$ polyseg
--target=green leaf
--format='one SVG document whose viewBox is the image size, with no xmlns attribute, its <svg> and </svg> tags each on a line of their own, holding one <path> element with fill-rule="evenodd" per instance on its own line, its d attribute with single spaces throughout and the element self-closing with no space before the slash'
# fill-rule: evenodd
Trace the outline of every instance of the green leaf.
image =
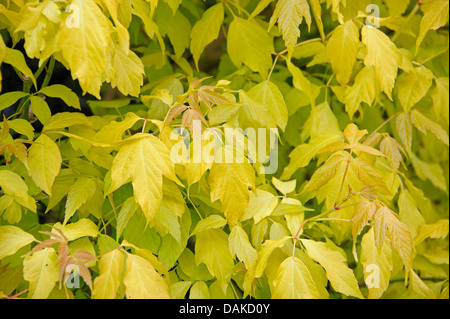
<svg viewBox="0 0 450 319">
<path fill-rule="evenodd" d="M 256 249 L 250 244 L 247 233 L 239 226 L 234 226 L 230 233 L 228 240 L 229 240 L 229 249 L 232 255 L 232 256 L 236 256 L 239 260 L 243 261 L 247 269 L 251 269 L 255 264 L 257 262 L 258 256 Z"/>
<path fill-rule="evenodd" d="M 205 47 L 219 36 L 219 32 L 224 18 L 224 9 L 222 3 L 218 3 L 204 12 L 202 18 L 195 23 L 193 27 L 190 35 L 191 39 L 190 49 L 197 67 L 198 69 L 198 62 L 203 51 Z"/>
<path fill-rule="evenodd" d="M 199 221 L 192 232 L 191 236 L 198 234 L 198 233 L 208 229 L 222 228 L 223 227 L 227 224 L 227 220 L 223 218 L 223 217 L 219 215 L 213 214 Z"/>
<path fill-rule="evenodd" d="M 430 70 L 422 66 L 415 68 L 412 72 L 405 74 L 399 78 L 397 82 L 398 92 L 398 96 L 400 103 L 405 111 L 409 112 L 411 108 L 425 96 L 432 84 L 433 79 L 434 75 Z"/>
<path fill-rule="evenodd" d="M 448 21 L 449 17 L 449 2 L 445 0 L 437 0 L 426 3 L 422 6 L 422 10 L 424 14 L 420 24 L 420 30 L 416 40 L 416 51 L 417 51 L 429 30 L 436 30 L 446 25 Z"/>
<path fill-rule="evenodd" d="M 15 91 L 13 92 L 8 92 L 1 95 L 0 96 L 0 111 L 7 108 L 11 106 L 15 103 L 20 99 L 29 95 L 30 94 L 23 92 L 19 91 Z"/>
<path fill-rule="evenodd" d="M 69 88 L 63 85 L 57 84 L 49 86 L 43 88 L 38 92 L 49 97 L 62 99 L 67 105 L 76 109 L 81 110 L 79 99 L 77 95 Z"/>
<path fill-rule="evenodd" d="M 272 65 L 272 52 L 274 52 L 273 40 L 264 29 L 255 22 L 236 17 L 229 26 L 227 47 L 228 53 L 233 64 L 239 67 L 244 64 L 250 68 L 251 70 L 260 74 L 262 78 L 266 78 L 269 70 Z"/>
<path fill-rule="evenodd" d="M 11 65 L 26 76 L 31 79 L 31 80 L 36 88 L 37 87 L 36 80 L 33 73 L 26 63 L 23 53 L 18 50 L 13 49 L 6 47 L 5 50 L 5 55 L 3 59 L 3 62 Z"/>
<path fill-rule="evenodd" d="M 7 170 L 0 170 L 0 186 L 4 194 L 13 197 L 16 202 L 34 212 L 36 212 L 36 206 L 35 199 L 28 195 L 28 187 L 24 180 L 17 174 L 11 171 Z"/>
<path fill-rule="evenodd" d="M 42 124 L 45 124 L 51 116 L 51 112 L 49 106 L 46 101 L 42 98 L 38 96 L 31 96 L 30 99 L 32 112 L 33 112 Z"/>
</svg>

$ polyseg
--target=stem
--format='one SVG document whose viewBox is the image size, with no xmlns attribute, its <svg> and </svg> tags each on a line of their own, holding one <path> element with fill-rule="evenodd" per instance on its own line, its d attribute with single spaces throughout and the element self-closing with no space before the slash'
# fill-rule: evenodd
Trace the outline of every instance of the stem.
<svg viewBox="0 0 450 319">
<path fill-rule="evenodd" d="M 302 45 L 309 43 L 318 41 L 322 41 L 322 39 L 320 38 L 315 38 L 307 40 L 306 40 L 302 42 L 297 43 L 294 47 L 295 48 Z M 286 49 L 278 53 L 272 53 L 278 55 L 283 55 L 288 52 L 288 49 Z"/>
<path fill-rule="evenodd" d="M 53 56 L 50 59 L 49 65 L 47 71 L 46 70 L 46 75 L 43 82 L 41 86 L 41 89 L 45 88 L 48 85 L 54 70 L 55 64 L 55 60 Z"/>
<path fill-rule="evenodd" d="M 400 32 L 407 23 L 409 23 L 409 21 L 412 17 L 419 9 L 420 6 L 417 3 L 416 5 L 411 11 L 400 27 L 397 30 L 394 34 L 392 38 L 391 37 L 392 42 L 396 42 L 395 41 L 400 34 Z"/>
<path fill-rule="evenodd" d="M 280 56 L 278 53 L 275 58 L 271 69 L 268 76 L 267 81 L 269 81 L 272 74 L 274 70 L 276 64 Z"/>
<path fill-rule="evenodd" d="M 232 1 L 227 1 L 229 2 L 224 1 L 225 4 L 232 4 L 235 8 L 239 9 L 238 10 L 240 14 L 240 11 L 244 12 L 247 16 L 250 16 L 250 13 L 246 10 L 237 4 Z"/>
<path fill-rule="evenodd" d="M 396 113 L 391 116 L 386 120 L 378 127 L 367 137 L 365 141 L 371 141 L 373 139 L 373 135 L 374 135 L 382 128 L 393 119 L 400 114 L 404 112 L 404 110 L 402 110 Z"/>
<path fill-rule="evenodd" d="M 7 297 L 7 299 L 14 299 L 27 292 L 28 290 L 29 292 L 29 288 L 26 288 L 26 289 L 11 296 Z"/>
<path fill-rule="evenodd" d="M 349 158 L 348 157 L 346 168 L 344 172 L 343 178 L 341 183 L 340 188 L 337 199 L 338 201 L 340 197 L 343 189 L 344 184 L 349 167 L 352 159 L 352 155 L 353 149 L 350 149 Z"/>
</svg>

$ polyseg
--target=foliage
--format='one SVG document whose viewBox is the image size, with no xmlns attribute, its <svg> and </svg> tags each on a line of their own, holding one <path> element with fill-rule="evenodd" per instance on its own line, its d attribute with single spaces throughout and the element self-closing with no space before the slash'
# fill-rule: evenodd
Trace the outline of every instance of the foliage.
<svg viewBox="0 0 450 319">
<path fill-rule="evenodd" d="M 0 0 L 0 65 L 14 70 L 24 87 L 0 94 L 1 127 L 0 134 L 0 297 L 57 298 L 448 298 L 448 145 L 449 108 L 448 81 L 448 0 L 351 0 L 210 0 Z M 255 157 L 249 136 L 236 132 L 236 142 L 219 148 L 232 161 L 206 160 L 212 151 L 205 142 L 232 129 L 268 129 L 278 133 L 265 150 L 277 156 L 277 172 L 267 172 L 266 155 Z M 173 162 L 173 150 L 179 147 L 197 160 Z M 59 82 L 52 74 L 59 66 L 69 70 L 72 79 Z M 172 130 L 185 128 L 189 131 L 187 146 Z M 63 102 L 72 112 L 59 112 L 55 105 Z M 238 151 L 244 151 L 244 161 L 238 161 Z"/>
</svg>

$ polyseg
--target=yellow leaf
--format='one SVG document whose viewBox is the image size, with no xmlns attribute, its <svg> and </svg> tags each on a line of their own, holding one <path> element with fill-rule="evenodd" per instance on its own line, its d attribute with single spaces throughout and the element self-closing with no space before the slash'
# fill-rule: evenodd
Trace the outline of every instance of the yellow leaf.
<svg viewBox="0 0 450 319">
<path fill-rule="evenodd" d="M 401 16 L 406 10 L 407 9 L 410 2 L 409 0 L 383 0 L 383 2 L 385 2 L 389 10 L 389 12 L 391 16 Z"/>
<path fill-rule="evenodd" d="M 371 228 L 363 237 L 361 243 L 361 264 L 363 265 L 364 273 L 364 278 L 369 290 L 368 299 L 379 299 L 387 289 L 389 285 L 390 275 L 393 268 L 392 253 L 389 239 L 385 238 L 383 243 L 381 249 L 378 249 L 375 244 L 375 240 L 373 228 Z"/>
<path fill-rule="evenodd" d="M 254 224 L 259 223 L 263 219 L 271 214 L 274 210 L 278 203 L 278 200 L 273 194 L 263 190 L 256 189 L 256 194 L 251 193 L 248 205 L 245 212 L 241 218 L 241 220 L 246 220 L 252 218 L 254 219 Z"/>
<path fill-rule="evenodd" d="M 250 244 L 247 233 L 239 226 L 234 226 L 231 231 L 228 239 L 229 241 L 229 249 L 232 255 L 232 256 L 236 256 L 239 260 L 243 261 L 247 269 L 249 269 L 253 267 L 257 261 L 258 255 L 256 249 Z"/>
<path fill-rule="evenodd" d="M 412 196 L 407 190 L 402 190 L 398 198 L 399 216 L 400 220 L 407 225 L 410 231 L 413 238 L 415 237 L 420 226 L 426 222 L 424 218 L 418 209 L 415 199 Z"/>
<path fill-rule="evenodd" d="M 62 161 L 61 154 L 59 149 L 55 142 L 46 135 L 42 134 L 37 138 L 29 149 L 28 156 L 28 170 L 30 175 L 37 186 L 38 186 L 48 194 L 51 195 L 51 187 L 60 170 Z"/>
<path fill-rule="evenodd" d="M 355 256 L 355 260 L 358 260 L 356 253 L 356 241 L 357 237 L 361 232 L 368 222 L 374 215 L 377 209 L 375 202 L 363 201 L 358 203 L 354 206 L 354 214 L 351 220 L 351 224 L 353 240 L 353 255 Z"/>
<path fill-rule="evenodd" d="M 122 48 L 117 45 L 116 44 L 112 63 L 113 67 L 113 76 L 111 80 L 111 84 L 113 88 L 117 87 L 122 94 L 138 97 L 140 93 L 140 89 L 143 83 L 144 66 L 140 59 L 132 50 L 128 50 L 128 52 L 124 52 Z"/>
<path fill-rule="evenodd" d="M 420 244 L 421 242 L 427 238 L 444 238 L 448 235 L 449 231 L 449 220 L 447 219 L 441 219 L 443 220 L 439 220 L 437 223 L 431 224 L 425 224 L 421 225 L 416 236 L 414 238 L 414 245 L 416 246 Z"/>
<path fill-rule="evenodd" d="M 21 248 L 34 241 L 36 241 L 34 237 L 30 234 L 24 231 L 18 227 L 9 225 L 4 226 L 0 226 L 0 260 L 7 256 L 12 255 L 18 251 Z"/>
<path fill-rule="evenodd" d="M 29 281 L 29 293 L 32 299 L 46 299 L 53 289 L 59 277 L 59 266 L 57 263 L 57 254 L 53 248 L 46 248 L 24 258 L 24 279 Z"/>
<path fill-rule="evenodd" d="M 410 278 L 409 289 L 421 296 L 428 299 L 437 299 L 436 295 L 432 292 L 432 291 L 422 280 L 416 273 L 413 269 L 410 272 Z"/>
<path fill-rule="evenodd" d="M 4 194 L 13 197 L 16 202 L 34 212 L 36 212 L 36 205 L 35 201 L 32 197 L 28 195 L 28 187 L 27 185 L 18 174 L 8 170 L 0 170 L 0 186 Z"/>
<path fill-rule="evenodd" d="M 97 184 L 94 178 L 84 177 L 80 177 L 70 188 L 68 192 L 67 199 L 65 207 L 65 215 L 63 224 L 66 224 L 69 219 L 73 216 L 76 211 L 94 195 L 97 188 Z"/>
<path fill-rule="evenodd" d="M 398 69 L 401 62 L 402 56 L 395 45 L 388 36 L 381 31 L 373 27 L 367 26 L 363 26 L 362 31 L 362 40 L 367 48 L 367 53 L 364 59 L 364 63 L 368 67 L 374 66 L 376 74 L 381 90 L 385 92 L 391 101 L 392 100 L 392 96 L 391 92 L 394 87 Z"/>
<path fill-rule="evenodd" d="M 272 182 L 273 184 L 277 189 L 278 190 L 285 195 L 286 195 L 294 191 L 296 187 L 296 180 L 289 181 L 285 182 L 281 181 L 278 179 L 274 177 L 272 177 Z"/>
<path fill-rule="evenodd" d="M 278 27 L 281 31 L 286 47 L 291 55 L 300 35 L 300 31 L 299 27 L 304 18 L 309 29 L 311 25 L 311 18 L 309 5 L 306 0 L 278 0 L 269 24 L 269 30 L 275 23 L 276 20 L 278 24 Z"/>
<path fill-rule="evenodd" d="M 398 93 L 398 98 L 403 108 L 406 112 L 409 112 L 411 108 L 425 96 L 432 84 L 433 79 L 434 75 L 430 70 L 423 66 L 419 66 L 421 67 L 414 68 L 411 72 L 404 74 L 399 78 L 397 83 Z"/>
<path fill-rule="evenodd" d="M 410 115 L 411 123 L 419 130 L 423 133 L 426 134 L 428 130 L 432 132 L 436 137 L 448 146 L 449 146 L 449 137 L 447 132 L 438 124 L 428 118 L 418 111 L 416 110 L 412 110 Z"/>
<path fill-rule="evenodd" d="M 120 149 L 113 161 L 111 171 L 111 185 L 107 193 L 111 193 L 125 183 L 131 180 L 133 187 L 136 201 L 139 203 L 146 217 L 147 223 L 151 221 L 158 211 L 162 196 L 163 176 L 178 182 L 174 172 L 174 166 L 171 160 L 167 146 L 154 136 L 149 134 L 139 133 L 134 135 L 132 140 L 124 144 Z"/>
<path fill-rule="evenodd" d="M 169 289 L 167 284 L 160 274 L 158 274 L 150 263 L 142 257 L 128 253 L 126 261 L 126 269 L 123 282 L 125 286 L 127 299 L 169 299 Z"/>
<path fill-rule="evenodd" d="M 305 246 L 307 253 L 311 258 L 319 263 L 326 271 L 327 277 L 335 290 L 349 296 L 352 296 L 363 299 L 363 297 L 358 287 L 358 283 L 352 270 L 348 266 L 344 257 L 340 252 L 333 250 L 325 243 L 305 239 L 301 239 L 302 244 Z"/>
<path fill-rule="evenodd" d="M 409 114 L 402 112 L 397 116 L 396 121 L 396 128 L 399 135 L 400 139 L 404 146 L 407 152 L 410 153 L 411 149 L 412 141 L 412 137 L 413 129 Z"/>
<path fill-rule="evenodd" d="M 429 30 L 436 30 L 446 25 L 449 19 L 449 0 L 436 0 L 427 2 L 422 5 L 422 10 L 424 14 L 420 24 L 420 30 L 416 40 L 416 52 Z"/>
<path fill-rule="evenodd" d="M 86 218 L 82 218 L 76 222 L 64 225 L 62 225 L 59 222 L 53 225 L 52 232 L 58 234 L 60 233 L 55 229 L 57 228 L 61 230 L 70 242 L 71 241 L 85 236 L 96 237 L 99 233 L 98 228 L 94 222 Z"/>
<path fill-rule="evenodd" d="M 228 235 L 223 231 L 219 229 L 208 229 L 201 232 L 196 235 L 195 253 L 195 261 L 197 265 L 203 262 L 207 267 L 210 273 L 217 278 L 224 292 L 231 278 L 232 272 L 234 265 L 233 258 L 229 250 Z"/>
<path fill-rule="evenodd" d="M 407 226 L 398 219 L 397 215 L 385 206 L 380 207 L 374 215 L 374 226 L 375 242 L 377 247 L 380 248 L 384 241 L 384 239 L 387 233 L 391 243 L 401 257 L 406 269 L 407 270 L 411 269 L 415 251 L 411 234 Z"/>
<path fill-rule="evenodd" d="M 341 86 L 345 86 L 350 80 L 359 46 L 359 31 L 355 24 L 351 19 L 344 24 L 337 27 L 333 32 L 327 44 L 326 51 L 327 57 L 330 61 L 337 80 Z"/>
<path fill-rule="evenodd" d="M 78 8 L 74 13 L 74 23 L 79 25 L 71 25 L 66 20 L 66 23 L 62 23 L 58 35 L 58 46 L 61 50 L 62 55 L 74 76 L 78 79 L 81 87 L 84 93 L 88 92 L 100 99 L 100 89 L 101 83 L 100 78 L 107 65 L 107 59 L 108 47 L 110 43 L 110 22 L 103 13 L 94 0 L 72 0 L 70 3 Z"/>
<path fill-rule="evenodd" d="M 208 229 L 220 228 L 224 227 L 227 223 L 227 220 L 222 217 L 222 216 L 214 214 L 211 215 L 199 221 L 195 227 L 191 234 L 191 236 Z"/>
<path fill-rule="evenodd" d="M 277 275 L 273 283 L 275 288 L 271 298 L 275 299 L 319 299 L 320 295 L 318 290 L 307 266 L 298 258 L 292 255 L 283 261 L 278 270 Z"/>
<path fill-rule="evenodd" d="M 431 95 L 433 102 L 433 107 L 435 111 L 436 118 L 444 117 L 448 126 L 449 122 L 449 77 L 446 78 L 439 78 L 435 79 L 436 86 L 432 91 Z"/>
<path fill-rule="evenodd" d="M 123 259 L 124 261 L 123 253 L 117 249 L 114 249 L 101 257 L 98 263 L 99 271 L 99 276 L 95 278 L 94 283 L 92 294 L 92 298 L 97 299 L 114 299 L 116 296 L 121 282 L 120 278 L 123 266 Z"/>
<path fill-rule="evenodd" d="M 247 163 L 213 163 L 208 179 L 211 189 L 211 201 L 213 202 L 220 199 L 221 203 L 221 209 L 228 221 L 238 221 L 245 212 L 246 207 L 247 208 L 250 197 L 248 187 L 255 188 L 255 173 L 253 167 Z"/>
</svg>

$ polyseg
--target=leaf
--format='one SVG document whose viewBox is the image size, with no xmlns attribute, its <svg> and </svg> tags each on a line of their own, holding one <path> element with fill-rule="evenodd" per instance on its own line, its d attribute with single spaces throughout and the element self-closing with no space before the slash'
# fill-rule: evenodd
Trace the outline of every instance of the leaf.
<svg viewBox="0 0 450 319">
<path fill-rule="evenodd" d="M 257 5 L 256 7 L 250 16 L 249 19 L 251 19 L 253 18 L 263 11 L 273 0 L 260 0 Z"/>
<path fill-rule="evenodd" d="M 92 221 L 83 217 L 76 222 L 64 225 L 57 223 L 53 225 L 52 233 L 60 234 L 56 229 L 57 228 L 61 230 L 69 241 L 72 241 L 85 236 L 96 237 L 99 235 L 99 231 L 97 225 Z"/>
<path fill-rule="evenodd" d="M 400 103 L 405 111 L 409 112 L 412 106 L 413 106 L 417 103 L 425 96 L 432 84 L 434 75 L 431 71 L 423 66 L 415 68 L 412 72 L 405 74 L 398 79 L 397 84 L 398 92 L 398 96 Z"/>
<path fill-rule="evenodd" d="M 251 193 L 249 200 L 249 202 L 241 219 L 246 220 L 252 218 L 254 219 L 254 223 L 256 224 L 266 217 L 271 215 L 278 203 L 278 199 L 272 194 L 264 190 L 256 189 L 256 194 Z"/>
<path fill-rule="evenodd" d="M 239 260 L 243 261 L 247 269 L 251 269 L 256 263 L 258 258 L 258 254 L 255 248 L 250 244 L 247 233 L 239 226 L 234 226 L 231 231 L 228 239 L 229 241 L 229 249 L 232 255 L 232 256 L 236 256 Z"/>
<path fill-rule="evenodd" d="M 404 146 L 407 152 L 410 153 L 411 151 L 412 139 L 413 129 L 409 114 L 402 112 L 397 116 L 396 121 L 396 126 L 397 132 L 399 135 L 400 139 Z"/>
<path fill-rule="evenodd" d="M 47 121 L 51 116 L 51 112 L 49 107 L 46 101 L 42 98 L 38 96 L 31 96 L 30 99 L 31 104 L 31 108 L 33 112 L 39 120 L 41 123 L 45 124 Z"/>
<path fill-rule="evenodd" d="M 269 23 L 269 30 L 275 23 L 277 20 L 278 27 L 281 31 L 285 44 L 290 54 L 291 54 L 300 36 L 300 31 L 299 27 L 304 17 L 309 29 L 311 25 L 311 18 L 309 5 L 306 0 L 281 0 L 277 1 L 275 9 Z"/>
<path fill-rule="evenodd" d="M 207 284 L 203 281 L 196 281 L 192 286 L 190 290 L 189 299 L 211 299 L 209 291 Z"/>
<path fill-rule="evenodd" d="M 436 30 L 446 25 L 449 19 L 449 2 L 446 0 L 437 0 L 426 3 L 422 6 L 422 10 L 424 14 L 420 24 L 420 30 L 416 40 L 416 51 L 417 51 L 429 30 Z"/>
<path fill-rule="evenodd" d="M 448 126 L 449 122 L 449 78 L 439 78 L 435 80 L 436 86 L 432 91 L 431 95 L 433 102 L 433 107 L 435 111 L 436 118 L 444 117 Z"/>
<path fill-rule="evenodd" d="M 34 129 L 32 125 L 27 121 L 19 118 L 20 119 L 16 119 L 8 121 L 9 128 L 19 133 L 26 136 L 29 140 L 33 140 L 34 138 Z"/>
<path fill-rule="evenodd" d="M 420 131 L 425 134 L 427 133 L 427 130 L 431 131 L 436 137 L 448 146 L 449 146 L 449 137 L 447 132 L 438 124 L 434 122 L 425 116 L 417 110 L 412 110 L 410 115 L 411 123 Z"/>
<path fill-rule="evenodd" d="M 245 212 L 246 207 L 247 208 L 250 197 L 248 187 L 254 188 L 255 184 L 255 175 L 253 167 L 247 163 L 214 163 L 211 168 L 208 180 L 211 190 L 211 201 L 213 202 L 220 199 L 221 205 L 221 211 L 224 212 L 225 216 L 228 221 L 238 221 Z"/>
<path fill-rule="evenodd" d="M 310 0 L 310 4 L 317 26 L 319 32 L 322 39 L 323 40 L 325 39 L 324 28 L 322 20 L 322 12 L 321 5 L 319 0 Z"/>
<path fill-rule="evenodd" d="M 409 289 L 410 289 L 419 295 L 428 299 L 437 299 L 435 295 L 432 291 L 420 278 L 416 273 L 415 271 L 411 270 L 410 273 L 411 277 L 410 278 Z"/>
<path fill-rule="evenodd" d="M 374 215 L 374 226 L 375 242 L 377 247 L 380 248 L 388 231 L 391 243 L 401 257 L 406 270 L 411 269 L 415 251 L 411 234 L 407 226 L 398 219 L 397 215 L 385 206 L 380 207 Z"/>
<path fill-rule="evenodd" d="M 57 263 L 57 256 L 55 250 L 52 248 L 46 248 L 31 255 L 26 256 L 24 260 L 24 279 L 29 281 L 29 293 L 32 299 L 46 299 L 53 289 L 59 276 L 59 266 Z"/>
<path fill-rule="evenodd" d="M 169 299 L 169 289 L 166 282 L 164 280 L 155 270 L 151 264 L 145 258 L 132 254 L 127 254 L 126 263 L 126 269 L 123 282 L 125 286 L 126 294 L 127 299 Z"/>
<path fill-rule="evenodd" d="M 409 0 L 383 0 L 384 4 L 385 2 L 389 10 L 390 15 L 393 16 L 401 16 L 406 10 L 408 8 Z"/>
<path fill-rule="evenodd" d="M 408 190 L 401 190 L 398 201 L 399 213 L 399 217 L 401 221 L 407 225 L 410 231 L 413 238 L 415 237 L 420 226 L 425 223 L 425 219 L 420 212 L 417 207 L 416 201 L 409 192 Z"/>
<path fill-rule="evenodd" d="M 70 3 L 78 8 L 77 9 L 79 27 L 73 27 L 66 23 L 62 23 L 59 31 L 58 46 L 61 50 L 62 56 L 67 63 L 73 75 L 78 79 L 84 95 L 87 91 L 100 99 L 101 76 L 107 65 L 107 57 L 108 47 L 110 43 L 110 31 L 109 22 L 94 0 L 74 0 Z"/>
<path fill-rule="evenodd" d="M 272 295 L 272 299 L 319 299 L 320 295 L 315 283 L 309 270 L 305 264 L 298 258 L 294 256 L 292 256 L 285 259 L 281 264 L 273 283 L 274 287 L 274 291 Z"/>
<path fill-rule="evenodd" d="M 81 110 L 79 99 L 77 95 L 69 88 L 63 85 L 57 84 L 49 86 L 43 88 L 38 92 L 49 97 L 62 99 L 67 105 L 76 109 Z"/>
<path fill-rule="evenodd" d="M 353 159 L 350 165 L 356 172 L 359 180 L 366 186 L 370 186 L 375 193 L 386 196 L 392 196 L 392 195 L 383 178 L 369 163 L 360 157 L 356 157 L 358 158 Z"/>
<path fill-rule="evenodd" d="M 356 241 L 357 237 L 361 232 L 368 222 L 374 215 L 377 209 L 376 203 L 367 201 L 363 201 L 358 203 L 354 206 L 354 214 L 351 220 L 351 225 L 353 241 L 353 254 L 357 262 L 358 260 L 356 253 Z"/>
<path fill-rule="evenodd" d="M 269 104 L 263 104 L 256 100 L 243 90 L 239 90 L 239 97 L 241 104 L 239 111 L 239 123 L 244 129 L 251 128 L 259 127 L 274 128 L 277 126 L 277 122 L 273 115 L 272 111 Z"/>
<path fill-rule="evenodd" d="M 1 111 L 11 106 L 17 102 L 20 99 L 29 95 L 30 94 L 20 91 L 16 91 L 12 92 L 8 92 L 1 95 L 0 96 L 0 111 Z"/>
<path fill-rule="evenodd" d="M 0 226 L 0 260 L 7 256 L 15 254 L 19 249 L 27 245 L 36 240 L 32 235 L 24 231 L 18 227 L 9 225 Z"/>
<path fill-rule="evenodd" d="M 386 157 L 393 169 L 398 169 L 402 160 L 402 157 L 401 152 L 405 152 L 403 147 L 397 142 L 397 140 L 389 136 L 387 136 L 381 141 L 380 146 L 380 150 Z"/>
<path fill-rule="evenodd" d="M 302 193 L 307 193 L 316 191 L 322 187 L 330 181 L 336 174 L 342 164 L 347 161 L 347 157 L 343 154 L 339 153 L 335 153 L 318 169 L 314 173 L 310 180 L 305 186 L 302 191 Z"/>
<path fill-rule="evenodd" d="M 28 154 L 28 171 L 34 182 L 49 195 L 51 195 L 51 187 L 60 170 L 62 161 L 61 154 L 59 149 L 55 142 L 46 135 L 42 133 L 34 142 L 29 149 Z"/>
<path fill-rule="evenodd" d="M 97 299 L 114 299 L 117 295 L 121 279 L 120 279 L 123 266 L 124 257 L 122 252 L 117 249 L 114 249 L 101 257 L 98 263 L 99 271 L 99 276 L 95 277 L 92 294 L 92 298 Z"/>
<path fill-rule="evenodd" d="M 108 191 L 108 195 L 125 183 L 131 180 L 133 187 L 135 198 L 141 207 L 148 223 L 151 221 L 158 211 L 162 196 L 163 176 L 173 180 L 177 180 L 174 171 L 174 166 L 170 158 L 169 150 L 166 145 L 153 135 L 138 133 L 133 136 L 133 140 L 123 145 L 113 160 L 111 171 L 111 185 Z"/>
<path fill-rule="evenodd" d="M 205 47 L 219 36 L 219 32 L 223 22 L 224 16 L 224 9 L 222 3 L 217 3 L 217 4 L 207 9 L 203 14 L 200 20 L 197 21 L 192 28 L 190 36 L 191 38 L 190 50 L 193 56 L 195 63 L 198 69 L 198 62 L 203 51 Z"/>
<path fill-rule="evenodd" d="M 201 232 L 196 235 L 195 254 L 195 261 L 197 265 L 203 262 L 207 267 L 210 273 L 215 277 L 216 277 L 224 291 L 230 281 L 234 264 L 232 255 L 230 253 L 228 246 L 228 235 L 220 229 L 208 229 Z"/>
<path fill-rule="evenodd" d="M 288 113 L 286 105 L 282 94 L 279 89 L 274 83 L 267 80 L 263 82 L 258 84 L 249 90 L 248 95 L 252 97 L 256 101 L 262 105 L 268 108 L 269 114 L 275 119 L 277 126 L 281 128 L 284 132 L 288 121 Z"/>
<path fill-rule="evenodd" d="M 400 53 L 395 45 L 388 36 L 381 31 L 373 27 L 367 26 L 363 26 L 361 33 L 362 33 L 362 42 L 367 46 L 367 53 L 364 59 L 364 64 L 368 67 L 374 66 L 376 74 L 381 90 L 385 92 L 389 99 L 392 100 L 392 89 L 394 88 L 395 80 L 397 76 L 397 72 L 401 61 L 401 57 Z"/>
<path fill-rule="evenodd" d="M 380 250 L 375 246 L 375 240 L 373 228 L 371 228 L 363 237 L 361 243 L 361 263 L 364 269 L 364 278 L 367 286 L 369 286 L 369 292 L 368 299 L 379 299 L 388 288 L 392 269 L 393 269 L 392 253 L 389 239 L 385 238 Z"/>
<path fill-rule="evenodd" d="M 251 21 L 236 17 L 229 26 L 227 47 L 228 53 L 233 64 L 239 67 L 244 64 L 250 68 L 251 70 L 260 74 L 262 78 L 266 78 L 269 70 L 272 65 L 272 59 L 271 55 L 274 51 L 273 40 L 264 29 L 257 24 Z"/>
<path fill-rule="evenodd" d="M 11 65 L 26 76 L 31 80 L 35 87 L 37 87 L 36 80 L 33 73 L 26 63 L 23 53 L 18 50 L 13 49 L 6 47 L 5 50 L 5 54 L 3 58 L 3 62 Z"/>
<path fill-rule="evenodd" d="M 192 232 L 191 235 L 192 236 L 201 232 L 208 229 L 222 228 L 223 227 L 227 224 L 227 220 L 223 218 L 223 217 L 219 215 L 213 214 L 199 221 Z"/>
<path fill-rule="evenodd" d="M 441 190 L 445 192 L 447 191 L 447 184 L 443 170 L 439 163 L 430 163 L 423 161 L 417 157 L 413 152 L 411 155 L 411 161 L 413 165 L 414 170 L 419 178 L 423 180 L 429 179 L 434 186 Z"/>
<path fill-rule="evenodd" d="M 293 83 L 294 87 L 303 92 L 308 96 L 310 104 L 313 106 L 315 106 L 316 95 L 315 92 L 318 88 L 308 80 L 303 73 L 303 71 L 288 60 L 286 60 L 287 65 L 288 69 L 289 70 L 293 77 Z"/>
<path fill-rule="evenodd" d="M 376 75 L 374 67 L 364 67 L 356 76 L 355 80 L 352 86 L 350 86 L 345 89 L 345 110 L 349 115 L 351 120 L 354 114 L 358 109 L 362 102 L 363 102 L 371 106 L 377 96 L 379 91 L 376 79 Z"/>
<path fill-rule="evenodd" d="M 319 263 L 326 271 L 327 277 L 335 290 L 349 296 L 352 296 L 363 299 L 364 298 L 359 290 L 357 281 L 353 272 L 347 265 L 344 256 L 339 251 L 333 250 L 326 244 L 322 242 L 318 242 L 311 240 L 301 239 L 302 244 L 305 246 L 308 256 Z"/>
<path fill-rule="evenodd" d="M 8 170 L 0 170 L 0 186 L 4 194 L 13 197 L 16 202 L 21 205 L 34 212 L 36 212 L 36 204 L 34 198 L 28 195 L 28 187 L 27 185 L 18 174 Z"/>
<path fill-rule="evenodd" d="M 114 57 L 112 62 L 113 68 L 113 76 L 111 80 L 111 84 L 113 88 L 117 87 L 120 92 L 125 95 L 130 95 L 138 98 L 143 82 L 144 66 L 140 59 L 132 50 L 128 50 L 128 52 L 124 52 L 120 47 L 116 45 L 114 53 Z"/>
<path fill-rule="evenodd" d="M 289 181 L 285 182 L 281 181 L 274 177 L 272 177 L 272 181 L 273 185 L 277 188 L 277 190 L 284 194 L 285 196 L 290 193 L 294 191 L 296 187 L 296 180 Z"/>
<path fill-rule="evenodd" d="M 359 46 L 359 31 L 355 24 L 352 20 L 348 20 L 345 24 L 338 26 L 333 32 L 327 43 L 326 51 L 327 57 L 330 61 L 337 80 L 341 86 L 345 86 L 350 80 L 353 71 L 353 67 L 356 60 L 356 57 Z"/>
<path fill-rule="evenodd" d="M 447 219 L 442 219 L 437 222 L 438 223 L 430 224 L 423 224 L 420 226 L 416 236 L 414 238 L 414 245 L 417 246 L 427 238 L 444 238 L 448 235 L 449 231 L 449 220 Z"/>
</svg>

